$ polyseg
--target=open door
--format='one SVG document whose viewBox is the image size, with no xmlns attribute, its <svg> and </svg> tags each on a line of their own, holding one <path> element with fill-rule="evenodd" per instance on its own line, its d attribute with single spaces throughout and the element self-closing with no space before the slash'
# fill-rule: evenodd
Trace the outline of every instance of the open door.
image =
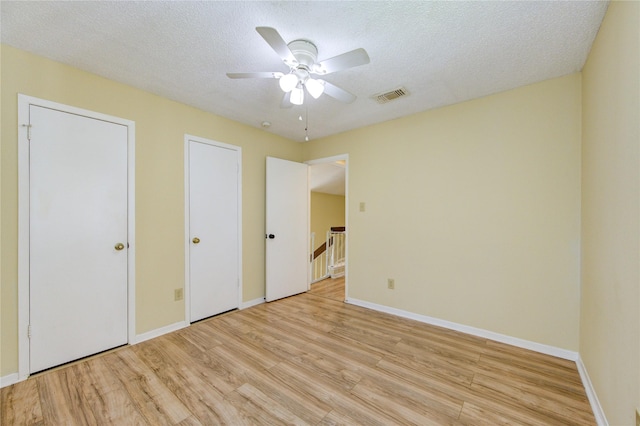
<svg viewBox="0 0 640 426">
<path fill-rule="evenodd" d="M 266 168 L 266 300 L 271 301 L 308 291 L 308 278 L 307 274 L 308 262 L 309 199 L 308 178 L 308 165 L 271 157 L 267 157 Z"/>
</svg>

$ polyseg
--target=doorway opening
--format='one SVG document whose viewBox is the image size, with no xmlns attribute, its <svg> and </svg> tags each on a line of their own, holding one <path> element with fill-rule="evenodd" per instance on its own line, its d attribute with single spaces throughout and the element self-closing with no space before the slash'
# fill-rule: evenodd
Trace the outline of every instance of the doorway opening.
<svg viewBox="0 0 640 426">
<path fill-rule="evenodd" d="M 348 232 L 347 220 L 348 216 L 348 154 L 306 161 L 309 166 L 310 214 L 309 242 L 310 241 L 309 293 L 341 301 L 345 301 L 348 293 L 347 278 L 348 264 L 347 260 Z"/>
</svg>

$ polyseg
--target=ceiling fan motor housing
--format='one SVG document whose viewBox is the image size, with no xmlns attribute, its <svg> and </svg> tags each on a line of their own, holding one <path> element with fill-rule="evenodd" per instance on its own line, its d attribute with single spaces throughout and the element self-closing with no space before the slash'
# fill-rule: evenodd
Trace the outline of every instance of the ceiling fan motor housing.
<svg viewBox="0 0 640 426">
<path fill-rule="evenodd" d="M 314 44 L 307 40 L 299 39 L 301 40 L 295 40 L 291 42 L 287 45 L 291 52 L 298 62 L 299 66 L 305 67 L 307 71 L 312 69 L 312 67 L 316 62 L 318 53 L 317 48 Z"/>
</svg>

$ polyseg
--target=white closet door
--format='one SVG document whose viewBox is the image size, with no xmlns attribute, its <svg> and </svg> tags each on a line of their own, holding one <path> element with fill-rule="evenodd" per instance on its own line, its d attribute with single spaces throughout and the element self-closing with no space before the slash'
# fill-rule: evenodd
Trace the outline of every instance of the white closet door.
<svg viewBox="0 0 640 426">
<path fill-rule="evenodd" d="M 239 152 L 236 150 L 190 140 L 189 145 L 189 224 L 190 242 L 189 246 L 190 290 L 190 322 L 195 321 L 239 307 L 239 234 L 238 229 L 239 213 Z"/>
<path fill-rule="evenodd" d="M 309 215 L 308 165 L 275 158 L 267 157 L 266 170 L 266 300 L 271 301 L 303 292 L 308 290 L 309 242 L 308 244 Z"/>
<path fill-rule="evenodd" d="M 47 108 L 30 105 L 31 138 L 30 143 L 30 298 L 30 372 L 35 372 L 127 343 L 127 126 Z"/>
</svg>

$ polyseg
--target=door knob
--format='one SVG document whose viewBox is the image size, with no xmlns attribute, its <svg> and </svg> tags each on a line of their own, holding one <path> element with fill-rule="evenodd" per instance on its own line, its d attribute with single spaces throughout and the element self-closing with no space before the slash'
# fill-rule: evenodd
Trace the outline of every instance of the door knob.
<svg viewBox="0 0 640 426">
<path fill-rule="evenodd" d="M 275 237 L 275 235 L 273 234 L 268 234 L 268 238 L 270 239 L 274 239 Z"/>
<path fill-rule="evenodd" d="M 115 250 L 119 251 L 124 249 L 124 247 L 125 247 L 123 243 L 117 243 L 114 248 L 115 248 Z"/>
<path fill-rule="evenodd" d="M 200 241 L 201 240 L 197 237 L 194 237 L 192 241 L 194 244 L 198 244 Z"/>
</svg>

